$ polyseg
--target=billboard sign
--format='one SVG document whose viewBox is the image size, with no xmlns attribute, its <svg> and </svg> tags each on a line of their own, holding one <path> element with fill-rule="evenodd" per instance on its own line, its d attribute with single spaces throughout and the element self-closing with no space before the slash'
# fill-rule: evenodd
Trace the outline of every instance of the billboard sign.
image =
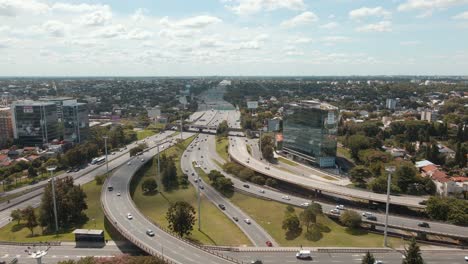
<svg viewBox="0 0 468 264">
<path fill-rule="evenodd" d="M 250 109 L 257 109 L 258 107 L 258 102 L 256 101 L 247 101 L 247 108 Z"/>
</svg>

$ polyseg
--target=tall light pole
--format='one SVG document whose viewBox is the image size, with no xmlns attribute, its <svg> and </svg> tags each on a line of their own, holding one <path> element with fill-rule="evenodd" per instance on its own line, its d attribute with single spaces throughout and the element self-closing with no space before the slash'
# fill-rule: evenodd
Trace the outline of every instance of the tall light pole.
<svg viewBox="0 0 468 264">
<path fill-rule="evenodd" d="M 201 197 L 200 182 L 200 178 L 198 175 L 198 182 L 197 180 L 198 190 L 198 230 L 201 230 Z"/>
<path fill-rule="evenodd" d="M 53 204 L 55 223 L 55 229 L 57 235 L 58 233 L 58 225 L 57 208 L 56 204 L 55 185 L 55 179 L 54 172 L 56 169 L 56 167 L 54 167 L 50 166 L 52 167 L 47 167 L 47 172 L 48 170 L 51 174 L 51 179 L 53 200 Z"/>
<path fill-rule="evenodd" d="M 180 128 L 181 142 L 183 139 L 183 117 L 182 114 L 180 120 L 181 128 Z"/>
<path fill-rule="evenodd" d="M 157 145 L 157 177 L 160 177 L 160 151 L 159 146 L 160 146 L 158 142 Z"/>
<path fill-rule="evenodd" d="M 387 181 L 387 189 L 386 208 L 385 220 L 384 239 L 384 246 L 386 247 L 388 246 L 387 241 L 388 223 L 389 207 L 390 197 L 391 179 L 392 175 L 395 170 L 395 166 L 387 166 L 385 169 L 388 174 Z"/>
<path fill-rule="evenodd" d="M 107 178 L 109 173 L 108 162 L 108 157 L 107 146 L 107 142 L 108 136 L 103 136 L 105 143 L 105 151 L 106 167 L 106 178 Z"/>
</svg>

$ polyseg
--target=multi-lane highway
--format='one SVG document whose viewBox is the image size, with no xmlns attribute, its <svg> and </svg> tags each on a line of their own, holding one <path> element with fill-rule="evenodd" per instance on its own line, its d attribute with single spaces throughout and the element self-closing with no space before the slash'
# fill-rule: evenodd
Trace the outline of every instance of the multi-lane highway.
<svg viewBox="0 0 468 264">
<path fill-rule="evenodd" d="M 112 176 L 106 183 L 103 190 L 107 190 L 107 186 L 113 186 L 114 191 L 103 191 L 101 201 L 106 215 L 111 223 L 128 239 L 144 250 L 151 254 L 156 254 L 162 256 L 176 263 L 232 263 L 231 261 L 223 259 L 186 242 L 167 233 L 151 222 L 136 208 L 132 200 L 129 189 L 131 178 L 144 163 L 150 159 L 156 154 L 156 150 L 154 149 L 139 156 L 130 159 L 130 165 L 122 166 L 116 170 Z M 160 146 L 160 152 L 171 145 L 167 143 Z M 145 232 L 149 229 L 154 232 L 154 236 L 150 236 Z M 188 138 L 194 134 L 184 133 L 184 138 Z M 132 219 L 128 219 L 128 214 L 132 214 Z M 116 194 L 120 191 L 120 195 Z M 161 140 L 164 138 L 157 138 Z"/>
<path fill-rule="evenodd" d="M 244 166 L 250 168 L 255 171 L 273 178 L 283 181 L 299 185 L 310 189 L 323 191 L 332 195 L 347 196 L 353 198 L 382 202 L 386 202 L 386 195 L 358 189 L 349 188 L 328 182 L 321 181 L 313 178 L 295 174 L 269 165 L 266 161 L 258 160 L 249 155 L 245 142 L 238 140 L 229 146 L 229 154 L 232 159 Z M 412 207 L 424 208 L 420 203 L 426 199 L 422 197 L 404 195 L 400 196 L 391 195 L 390 202 L 394 204 Z"/>
<path fill-rule="evenodd" d="M 4 226 L 9 223 L 9 220 L 11 212 L 16 209 L 22 209 L 28 206 L 38 207 L 41 200 L 41 195 L 43 192 L 43 186 L 48 183 L 46 180 L 35 184 L 37 185 L 26 186 L 6 193 L 3 195 L 10 195 L 16 192 L 26 191 L 35 188 L 36 190 L 27 193 L 19 197 L 10 200 L 10 203 L 4 202 L 0 204 L 0 227 Z M 105 174 L 106 172 L 106 167 L 105 163 L 100 165 L 90 165 L 83 169 L 77 172 L 67 173 L 63 174 L 57 177 L 62 177 L 71 176 L 75 179 L 74 184 L 81 185 L 94 180 L 95 176 Z M 109 163 L 109 170 L 113 170 L 125 162 L 129 157 L 129 150 L 133 147 L 137 146 L 141 141 L 139 142 L 135 142 L 126 146 L 125 148 L 121 148 L 119 151 L 113 152 L 108 155 Z M 150 147 L 155 147 L 154 141 L 156 135 L 146 138 L 145 141 Z M 167 137 L 174 133 L 174 131 L 164 131 L 158 137 Z"/>
<path fill-rule="evenodd" d="M 237 225 L 242 230 L 255 246 L 265 246 L 267 241 L 269 241 L 275 246 L 279 246 L 270 235 L 258 224 L 240 209 L 234 205 L 226 198 L 220 194 L 212 187 L 207 183 L 203 182 L 194 168 L 191 162 L 198 162 L 202 164 L 203 159 L 200 154 L 205 152 L 196 150 L 200 148 L 206 149 L 205 139 L 214 136 L 203 135 L 199 135 L 186 150 L 181 160 L 181 167 L 188 176 L 189 174 L 189 181 L 197 187 L 203 186 L 203 189 L 197 188 L 213 203 L 218 207 L 225 206 L 221 211 Z M 250 219 L 246 223 L 246 219 Z"/>
</svg>

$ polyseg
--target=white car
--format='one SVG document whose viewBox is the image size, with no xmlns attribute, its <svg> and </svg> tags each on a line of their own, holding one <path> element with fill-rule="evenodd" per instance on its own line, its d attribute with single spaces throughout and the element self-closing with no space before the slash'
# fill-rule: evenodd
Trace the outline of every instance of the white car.
<svg viewBox="0 0 468 264">
<path fill-rule="evenodd" d="M 309 202 L 305 202 L 301 204 L 302 207 L 306 207 L 310 206 L 310 203 Z"/>
<path fill-rule="evenodd" d="M 290 197 L 286 195 L 281 197 L 283 198 L 282 199 L 286 200 L 290 200 Z"/>
<path fill-rule="evenodd" d="M 251 224 L 251 223 L 250 219 L 246 218 L 245 220 L 244 218 L 244 222 L 247 224 Z"/>
<path fill-rule="evenodd" d="M 345 209 L 344 205 L 336 205 L 336 209 L 341 210 L 345 210 Z"/>
<path fill-rule="evenodd" d="M 130 219 L 134 219 L 133 218 L 132 214 L 128 213 L 127 215 L 127 219 L 132 220 Z"/>
<path fill-rule="evenodd" d="M 330 212 L 331 214 L 340 215 L 340 210 L 339 210 L 335 208 L 335 209 L 330 210 Z"/>
<path fill-rule="evenodd" d="M 373 215 L 371 212 L 366 212 L 362 213 L 362 216 L 366 218 Z"/>
<path fill-rule="evenodd" d="M 131 162 L 128 162 L 127 165 L 130 166 L 131 164 Z"/>
<path fill-rule="evenodd" d="M 384 264 L 383 261 L 379 260 L 377 260 L 373 263 L 376 264 Z"/>
<path fill-rule="evenodd" d="M 264 193 L 266 192 L 262 189 L 259 189 L 258 192 L 260 193 Z"/>
<path fill-rule="evenodd" d="M 118 196 L 121 196 L 121 193 L 119 192 L 118 191 L 116 195 Z"/>
</svg>

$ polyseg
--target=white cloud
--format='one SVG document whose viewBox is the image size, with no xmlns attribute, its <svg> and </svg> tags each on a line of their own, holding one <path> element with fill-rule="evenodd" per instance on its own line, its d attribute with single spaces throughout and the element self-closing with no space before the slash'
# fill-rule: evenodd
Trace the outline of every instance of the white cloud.
<svg viewBox="0 0 468 264">
<path fill-rule="evenodd" d="M 153 33 L 149 31 L 140 29 L 134 29 L 129 32 L 128 31 L 127 37 L 128 39 L 139 40 L 146 40 L 152 37 L 153 35 Z"/>
<path fill-rule="evenodd" d="M 305 44 L 310 43 L 314 40 L 312 38 L 302 37 L 296 37 L 298 38 L 291 39 L 287 41 L 288 43 L 295 44 Z"/>
<path fill-rule="evenodd" d="M 361 32 L 391 32 L 392 30 L 392 23 L 389 21 L 383 21 L 373 24 L 369 24 L 356 28 L 356 31 Z"/>
<path fill-rule="evenodd" d="M 170 21 L 168 17 L 165 17 L 160 20 L 160 24 L 164 26 L 171 27 L 192 28 L 202 28 L 215 24 L 220 23 L 223 21 L 222 20 L 216 17 L 212 16 L 208 16 L 204 15 L 205 16 L 197 16 L 184 19 L 172 22 Z"/>
<path fill-rule="evenodd" d="M 355 20 L 362 19 L 368 17 L 381 17 L 388 18 L 391 16 L 391 12 L 390 12 L 379 6 L 377 7 L 372 8 L 366 7 L 364 7 L 350 11 L 348 16 L 352 19 L 357 19 Z"/>
<path fill-rule="evenodd" d="M 59 2 L 54 4 L 51 7 L 52 11 L 60 12 L 79 13 L 91 12 L 99 10 L 105 11 L 109 11 L 110 7 L 108 5 L 104 5 L 96 4 L 98 5 L 90 4 L 85 4 L 83 3 L 79 4 L 75 4 L 63 3 Z M 24 0 L 19 0 L 22 1 Z"/>
<path fill-rule="evenodd" d="M 264 10 L 268 11 L 272 11 L 280 9 L 299 10 L 304 10 L 306 6 L 303 0 L 233 0 L 229 1 L 222 1 L 232 3 L 231 5 L 226 5 L 226 7 L 235 13 L 239 15 L 247 15 L 257 13 Z"/>
<path fill-rule="evenodd" d="M 104 27 L 95 31 L 93 35 L 94 37 L 105 38 L 109 38 L 124 37 L 127 31 L 127 29 L 121 24 L 115 24 L 117 25 L 112 25 Z"/>
<path fill-rule="evenodd" d="M 306 25 L 314 22 L 318 21 L 318 16 L 313 13 L 314 12 L 306 11 L 288 20 L 283 21 L 281 24 L 282 27 L 286 27 L 289 28 Z"/>
<path fill-rule="evenodd" d="M 455 19 L 468 20 L 468 11 L 461 13 L 452 17 Z"/>
<path fill-rule="evenodd" d="M 13 41 L 10 39 L 0 39 L 0 49 L 7 48 L 12 45 Z"/>
<path fill-rule="evenodd" d="M 431 15 L 434 10 L 438 10 L 445 9 L 450 7 L 459 5 L 468 4 L 468 0 L 408 0 L 398 6 L 398 11 L 408 11 L 417 10 L 423 13 L 418 17 L 426 17 Z"/>
<path fill-rule="evenodd" d="M 137 9 L 134 13 L 133 15 L 132 13 L 131 19 L 138 22 L 143 21 L 145 18 L 145 14 L 148 13 L 148 10 L 143 8 L 141 8 Z"/>
<path fill-rule="evenodd" d="M 325 24 L 324 24 L 320 26 L 320 28 L 327 29 L 333 29 L 338 27 L 340 25 L 336 22 L 330 22 Z"/>
<path fill-rule="evenodd" d="M 53 20 L 49 20 L 42 25 L 42 29 L 51 36 L 56 37 L 64 37 L 66 33 L 66 25 L 63 23 L 59 21 Z"/>
<path fill-rule="evenodd" d="M 47 12 L 49 10 L 49 6 L 43 3 L 39 2 L 35 0 L 0 0 L 0 16 L 11 16 L 11 17 L 26 13 L 35 15 Z"/>
<path fill-rule="evenodd" d="M 93 12 L 89 14 L 83 15 L 81 19 L 80 18 L 80 23 L 87 26 L 101 26 L 107 24 L 112 18 L 112 13 L 109 11 L 98 10 Z"/>
<path fill-rule="evenodd" d="M 343 43 L 351 41 L 352 40 L 348 37 L 342 36 L 324 36 L 326 37 L 322 37 L 320 40 L 327 45 L 333 45 L 339 43 Z"/>
</svg>

